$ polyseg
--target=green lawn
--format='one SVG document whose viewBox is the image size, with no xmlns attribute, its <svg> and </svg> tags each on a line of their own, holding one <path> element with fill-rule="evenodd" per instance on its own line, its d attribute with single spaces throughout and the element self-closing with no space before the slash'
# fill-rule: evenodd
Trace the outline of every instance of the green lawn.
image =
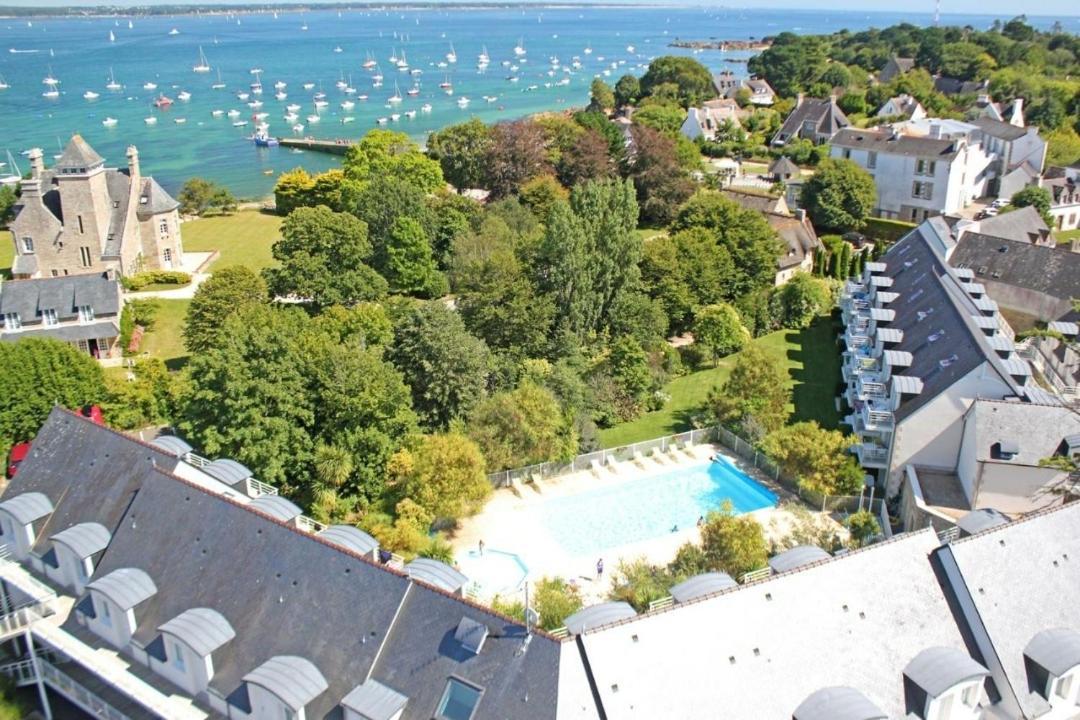
<svg viewBox="0 0 1080 720">
<path fill-rule="evenodd" d="M 1056 240 L 1058 244 L 1066 244 L 1071 242 L 1076 239 L 1080 239 L 1080 229 L 1073 229 L 1075 230 L 1063 231 L 1058 231 L 1053 233 L 1053 236 Z"/>
<path fill-rule="evenodd" d="M 838 328 L 830 317 L 821 317 L 807 330 L 783 330 L 755 339 L 755 343 L 782 362 L 787 370 L 793 390 L 792 421 L 815 420 L 827 428 L 835 428 L 840 420 L 834 401 L 840 380 L 840 356 L 835 341 Z M 614 447 L 691 429 L 691 418 L 698 413 L 709 389 L 727 379 L 736 356 L 730 356 L 721 360 L 718 367 L 701 370 L 675 379 L 664 388 L 671 398 L 663 409 L 643 415 L 639 419 L 600 431 L 600 442 L 605 447 Z"/>
<path fill-rule="evenodd" d="M 11 274 L 10 271 L 14 257 L 14 247 L 12 237 L 10 231 L 0 231 L 0 278 L 9 278 Z"/>
<path fill-rule="evenodd" d="M 272 244 L 278 239 L 282 217 L 254 210 L 237 212 L 232 215 L 206 218 L 185 222 L 182 227 L 184 250 L 198 252 L 218 251 L 220 255 L 213 265 L 223 267 L 236 264 L 245 265 L 256 272 L 274 263 L 271 253 Z"/>
<path fill-rule="evenodd" d="M 667 234 L 666 230 L 662 228 L 650 228 L 645 227 L 641 228 L 637 228 L 635 232 L 639 238 L 644 242 L 648 241 L 657 237 L 663 236 Z"/>
<path fill-rule="evenodd" d="M 187 362 L 188 353 L 183 343 L 182 330 L 190 300 L 185 299 L 175 300 L 164 300 L 157 300 L 158 310 L 154 317 L 153 327 L 143 337 L 139 351 L 140 355 L 145 354 L 163 359 L 170 369 L 178 370 Z"/>
</svg>

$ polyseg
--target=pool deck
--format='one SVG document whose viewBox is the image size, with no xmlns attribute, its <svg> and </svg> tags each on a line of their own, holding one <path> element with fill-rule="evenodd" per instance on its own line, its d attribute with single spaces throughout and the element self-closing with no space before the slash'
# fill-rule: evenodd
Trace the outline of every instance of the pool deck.
<svg viewBox="0 0 1080 720">
<path fill-rule="evenodd" d="M 532 483 L 497 490 L 480 513 L 462 521 L 451 539 L 455 555 L 475 549 L 482 538 L 487 548 L 518 554 L 528 567 L 530 582 L 546 576 L 558 576 L 577 583 L 587 604 L 603 600 L 610 588 L 610 577 L 621 560 L 643 558 L 655 564 L 668 564 L 683 543 L 700 541 L 698 528 L 690 527 L 659 537 L 606 549 L 603 554 L 605 570 L 603 579 L 596 579 L 596 556 L 573 556 L 561 547 L 544 526 L 542 505 L 549 500 L 663 474 L 706 461 L 719 452 L 783 499 L 791 496 L 762 478 L 719 446 L 700 444 L 678 452 L 677 456 L 665 455 L 659 461 L 649 457 L 636 461 L 613 463 L 598 470 L 581 471 L 543 480 L 536 486 Z M 770 507 L 750 513 L 763 527 L 768 536 L 790 524 L 784 510 Z"/>
</svg>

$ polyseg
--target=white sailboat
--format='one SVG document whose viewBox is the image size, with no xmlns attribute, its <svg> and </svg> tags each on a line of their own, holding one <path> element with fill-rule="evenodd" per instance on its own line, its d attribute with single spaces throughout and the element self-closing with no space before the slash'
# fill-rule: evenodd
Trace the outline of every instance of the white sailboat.
<svg viewBox="0 0 1080 720">
<path fill-rule="evenodd" d="M 514 47 L 513 51 L 516 56 L 520 57 L 525 55 L 526 51 L 524 47 L 523 38 L 519 38 L 518 44 Z"/>
<path fill-rule="evenodd" d="M 172 36 L 179 35 L 180 31 L 176 28 L 174 26 L 168 33 L 168 35 Z"/>
<path fill-rule="evenodd" d="M 198 73 L 207 73 L 211 71 L 211 67 L 209 64 L 201 46 L 199 48 L 199 59 L 196 65 L 192 66 L 192 71 Z"/>
<path fill-rule="evenodd" d="M 190 100 L 191 96 L 190 92 L 186 91 L 182 91 L 177 94 L 177 99 L 185 102 Z"/>
<path fill-rule="evenodd" d="M 59 79 L 56 78 L 53 74 L 50 65 L 48 75 L 43 79 L 42 83 L 51 87 L 54 87 L 60 83 Z"/>
<path fill-rule="evenodd" d="M 115 42 L 115 36 L 112 30 L 110 30 L 109 35 L 109 42 Z"/>
<path fill-rule="evenodd" d="M 9 88 L 10 87 L 9 85 L 4 78 L 2 74 L 0 74 L 0 90 L 5 90 Z"/>
<path fill-rule="evenodd" d="M 400 104 L 402 101 L 402 97 L 399 90 L 397 83 L 395 81 L 395 91 L 393 95 L 388 98 L 388 103 L 393 104 Z"/>
<path fill-rule="evenodd" d="M 106 117 L 102 122 L 103 126 L 108 128 L 115 127 L 118 123 L 117 119 L 110 117 Z"/>
<path fill-rule="evenodd" d="M 450 45 L 450 51 L 445 55 L 447 62 L 452 64 L 457 62 L 457 57 L 456 52 L 452 43 Z"/>
<path fill-rule="evenodd" d="M 221 72 L 219 67 L 217 74 L 217 82 L 211 85 L 211 88 L 216 90 L 219 89 L 223 89 L 227 86 L 223 82 L 221 78 Z"/>
<path fill-rule="evenodd" d="M 149 81 L 143 84 L 143 89 L 152 91 L 157 89 L 157 84 Z"/>
<path fill-rule="evenodd" d="M 112 91 L 117 91 L 123 88 L 115 79 L 114 73 L 112 68 L 110 66 L 109 81 L 106 85 L 106 89 Z"/>
<path fill-rule="evenodd" d="M 490 58 L 486 48 L 486 46 L 482 46 L 482 52 L 478 55 L 477 62 L 478 66 L 487 66 L 490 62 Z"/>
<path fill-rule="evenodd" d="M 128 28 L 129 29 L 133 29 L 133 23 L 130 19 L 127 24 Z"/>
<path fill-rule="evenodd" d="M 362 66 L 364 69 L 371 70 L 376 66 L 376 62 L 369 51 L 366 55 L 366 59 Z"/>
<path fill-rule="evenodd" d="M 307 123 L 312 124 L 320 122 L 321 118 L 319 114 L 319 108 L 316 102 L 313 114 L 307 116 Z"/>
<path fill-rule="evenodd" d="M 100 97 L 99 93 L 90 90 L 86 90 L 83 95 L 83 98 L 87 100 L 94 100 Z"/>
</svg>

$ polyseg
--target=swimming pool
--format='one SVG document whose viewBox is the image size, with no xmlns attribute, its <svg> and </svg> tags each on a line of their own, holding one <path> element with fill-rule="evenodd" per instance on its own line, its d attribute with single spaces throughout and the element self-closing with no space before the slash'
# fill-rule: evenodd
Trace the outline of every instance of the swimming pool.
<svg viewBox="0 0 1080 720">
<path fill-rule="evenodd" d="M 481 556 L 476 548 L 460 553 L 456 558 L 458 569 L 469 578 L 470 584 L 475 584 L 480 595 L 488 599 L 494 595 L 513 596 L 521 589 L 528 574 L 528 568 L 522 559 L 516 554 L 495 549 L 487 548 Z"/>
<path fill-rule="evenodd" d="M 724 500 L 730 500 L 737 513 L 745 513 L 776 505 L 777 496 L 751 478 L 725 458 L 719 456 L 716 460 L 683 467 L 671 471 L 548 501 L 543 506 L 543 523 L 558 544 L 570 555 L 595 555 L 608 548 L 655 538 L 671 533 L 675 529 L 686 529 L 695 525 L 699 517 L 719 508 Z"/>
</svg>

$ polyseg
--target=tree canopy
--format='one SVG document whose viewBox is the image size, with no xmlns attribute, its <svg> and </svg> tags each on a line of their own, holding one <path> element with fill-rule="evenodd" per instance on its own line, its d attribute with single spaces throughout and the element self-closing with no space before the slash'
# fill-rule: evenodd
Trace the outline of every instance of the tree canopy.
<svg viewBox="0 0 1080 720">
<path fill-rule="evenodd" d="M 639 88 L 641 95 L 651 95 L 660 85 L 673 84 L 677 89 L 677 101 L 684 108 L 696 105 L 714 96 L 716 92 L 711 75 L 707 68 L 693 58 L 681 56 L 661 56 L 650 61 L 647 71 L 640 79 Z"/>
<path fill-rule="evenodd" d="M 185 345 L 189 351 L 195 353 L 204 351 L 217 344 L 226 319 L 236 312 L 240 312 L 250 305 L 264 303 L 269 300 L 267 285 L 262 278 L 246 266 L 234 265 L 217 270 L 198 287 L 188 308 L 183 332 Z"/>
<path fill-rule="evenodd" d="M 862 229 L 877 204 L 877 191 L 873 176 L 850 160 L 838 159 L 829 159 L 822 162 L 813 176 L 804 184 L 801 197 L 801 204 L 806 210 L 817 227 L 844 232 Z"/>
<path fill-rule="evenodd" d="M 750 344 L 738 355 L 730 375 L 726 381 L 709 392 L 705 409 L 716 422 L 731 426 L 753 439 L 781 428 L 788 417 L 787 405 L 791 398 L 787 377 L 778 361 L 754 344 Z"/>
</svg>

